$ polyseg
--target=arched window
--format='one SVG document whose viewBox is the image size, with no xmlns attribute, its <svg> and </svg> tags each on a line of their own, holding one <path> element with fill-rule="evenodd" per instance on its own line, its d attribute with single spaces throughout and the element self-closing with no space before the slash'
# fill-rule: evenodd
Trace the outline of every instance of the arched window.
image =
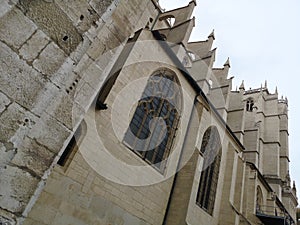
<svg viewBox="0 0 300 225">
<path fill-rule="evenodd" d="M 217 187 L 220 165 L 222 152 L 221 147 L 221 143 L 219 134 L 216 127 L 209 127 L 204 134 L 201 147 L 201 152 L 204 158 L 200 181 L 198 191 L 196 202 L 199 206 L 211 215 L 213 214 L 214 205 L 215 201 Z"/>
<path fill-rule="evenodd" d="M 168 156 L 170 152 L 176 132 L 179 120 L 181 109 L 182 92 L 177 78 L 175 73 L 167 69 L 162 69 L 157 71 L 148 79 L 147 84 L 137 106 L 131 121 L 124 137 L 124 143 L 142 158 L 161 172 L 163 172 L 165 167 L 165 160 Z"/>
<path fill-rule="evenodd" d="M 250 97 L 247 101 L 246 106 L 246 110 L 250 112 L 252 112 L 253 111 L 254 103 L 253 99 L 251 98 Z"/>
<path fill-rule="evenodd" d="M 263 194 L 261 189 L 258 185 L 257 188 L 257 192 L 256 196 L 257 194 L 256 203 L 256 210 L 257 212 L 261 212 L 262 211 L 263 203 Z"/>
</svg>

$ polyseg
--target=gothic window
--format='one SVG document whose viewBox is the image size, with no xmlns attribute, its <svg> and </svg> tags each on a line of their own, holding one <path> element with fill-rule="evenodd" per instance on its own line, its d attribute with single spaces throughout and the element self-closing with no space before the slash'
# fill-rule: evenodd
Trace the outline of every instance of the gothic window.
<svg viewBox="0 0 300 225">
<path fill-rule="evenodd" d="M 181 101 L 182 95 L 178 80 L 174 72 L 163 68 L 162 70 L 156 71 L 148 80 L 141 98 L 138 103 L 131 121 L 124 137 L 124 143 L 133 151 L 159 171 L 163 173 L 166 164 L 166 160 L 171 150 L 179 121 L 181 106 Z"/>
<path fill-rule="evenodd" d="M 216 127 L 209 127 L 204 134 L 200 151 L 203 155 L 203 166 L 200 179 L 197 196 L 196 203 L 209 214 L 212 215 L 213 213 L 218 181 L 219 173 L 221 158 L 222 151 L 221 150 L 221 143 L 220 139 L 219 134 Z"/>
<path fill-rule="evenodd" d="M 258 186 L 257 187 L 257 191 L 256 206 L 256 210 L 257 212 L 261 212 L 262 211 L 263 201 L 263 196 L 261 188 Z"/>
<path fill-rule="evenodd" d="M 253 111 L 254 103 L 253 99 L 251 98 L 250 97 L 247 101 L 246 105 L 246 109 L 248 112 L 252 112 Z"/>
</svg>

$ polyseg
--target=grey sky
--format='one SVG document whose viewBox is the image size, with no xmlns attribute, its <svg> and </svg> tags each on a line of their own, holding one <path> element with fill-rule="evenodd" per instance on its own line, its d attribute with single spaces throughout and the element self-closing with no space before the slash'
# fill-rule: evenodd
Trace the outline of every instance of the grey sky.
<svg viewBox="0 0 300 225">
<path fill-rule="evenodd" d="M 194 13 L 196 20 L 196 25 L 194 29 L 190 40 L 194 41 L 205 40 L 214 28 L 216 39 L 213 46 L 217 48 L 217 54 L 215 67 L 221 67 L 229 56 L 231 63 L 230 75 L 234 76 L 234 87 L 239 86 L 242 80 L 245 80 L 246 89 L 250 88 L 259 88 L 267 79 L 270 93 L 275 92 L 275 87 L 278 86 L 279 96 L 288 96 L 289 104 L 290 160 L 291 178 L 296 181 L 299 196 L 300 190 L 300 165 L 298 161 L 300 157 L 300 119 L 299 112 L 300 108 L 299 91 L 300 93 L 299 80 L 300 41 L 300 0 L 288 0 L 284 1 L 274 0 L 226 0 L 198 0 Z M 167 10 L 187 5 L 190 0 L 160 0 L 160 5 Z"/>
</svg>

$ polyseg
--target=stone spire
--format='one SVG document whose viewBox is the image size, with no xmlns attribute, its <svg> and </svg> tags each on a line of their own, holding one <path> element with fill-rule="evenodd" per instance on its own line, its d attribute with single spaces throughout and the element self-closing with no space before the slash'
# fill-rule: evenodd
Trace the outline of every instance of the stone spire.
<svg viewBox="0 0 300 225">
<path fill-rule="evenodd" d="M 207 42 L 210 47 L 209 47 L 211 50 L 214 40 L 215 40 L 214 29 L 208 37 Z"/>
<path fill-rule="evenodd" d="M 261 82 L 260 94 L 262 97 L 263 93 L 263 86 Z"/>
<path fill-rule="evenodd" d="M 232 67 L 230 66 L 230 62 L 229 57 L 228 57 L 224 65 L 222 66 L 226 67 L 230 67 L 228 68 Z"/>
<path fill-rule="evenodd" d="M 245 90 L 244 81 L 245 80 L 243 80 L 239 88 L 241 90 Z"/>
<path fill-rule="evenodd" d="M 289 170 L 286 176 L 286 179 L 287 187 L 290 187 L 291 183 L 291 178 L 290 177 Z"/>
<path fill-rule="evenodd" d="M 214 28 L 208 37 L 208 39 L 213 38 L 211 39 L 215 40 Z"/>
<path fill-rule="evenodd" d="M 296 191 L 296 186 L 295 181 L 293 181 L 293 185 L 292 189 L 296 195 L 297 189 Z"/>
</svg>

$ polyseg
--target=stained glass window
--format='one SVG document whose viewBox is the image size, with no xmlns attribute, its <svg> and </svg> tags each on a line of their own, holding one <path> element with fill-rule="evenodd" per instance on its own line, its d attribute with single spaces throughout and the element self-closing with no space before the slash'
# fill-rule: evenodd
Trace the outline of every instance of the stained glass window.
<svg viewBox="0 0 300 225">
<path fill-rule="evenodd" d="M 221 144 L 219 134 L 216 127 L 209 127 L 204 134 L 200 151 L 203 155 L 204 160 L 200 180 L 197 196 L 196 202 L 200 207 L 206 211 L 211 215 L 212 215 L 214 207 L 215 200 L 217 187 L 219 172 L 221 159 Z"/>
<path fill-rule="evenodd" d="M 166 160 L 171 150 L 175 136 L 180 116 L 182 92 L 177 78 L 174 72 L 167 69 L 161 69 L 153 74 L 148 80 L 141 98 L 138 103 L 128 129 L 124 137 L 124 143 L 133 151 L 146 161 L 152 165 L 161 172 L 164 171 Z"/>
</svg>

